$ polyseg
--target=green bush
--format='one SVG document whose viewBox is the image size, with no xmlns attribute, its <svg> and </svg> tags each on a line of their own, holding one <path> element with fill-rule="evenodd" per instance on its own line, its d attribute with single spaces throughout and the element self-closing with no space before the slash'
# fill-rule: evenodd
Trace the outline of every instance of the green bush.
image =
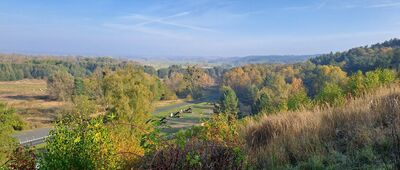
<svg viewBox="0 0 400 170">
<path fill-rule="evenodd" d="M 0 156 L 0 164 L 4 163 L 7 159 L 7 156 L 15 149 L 17 145 L 17 141 L 12 137 L 11 138 L 11 134 L 17 130 L 22 130 L 25 125 L 24 123 L 19 116 L 15 114 L 15 110 L 12 109 L 7 107 L 8 106 L 0 102 Z"/>
<path fill-rule="evenodd" d="M 40 169 L 115 169 L 119 168 L 117 151 L 109 137 L 109 132 L 103 123 L 102 119 L 80 120 L 82 119 L 74 120 L 72 117 L 72 120 L 65 120 L 58 122 L 54 130 L 50 131 L 50 136 L 47 140 L 46 148 L 47 152 L 43 154 L 39 160 Z"/>
</svg>

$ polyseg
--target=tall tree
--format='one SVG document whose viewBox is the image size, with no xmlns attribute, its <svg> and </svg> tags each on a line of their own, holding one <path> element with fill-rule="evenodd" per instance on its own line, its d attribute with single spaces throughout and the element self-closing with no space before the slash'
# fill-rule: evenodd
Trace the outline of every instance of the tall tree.
<svg viewBox="0 0 400 170">
<path fill-rule="evenodd" d="M 53 99 L 62 101 L 66 101 L 70 100 L 73 94 L 74 90 L 74 79 L 71 74 L 65 71 L 57 71 L 51 75 L 48 79 L 47 84 L 47 89 L 49 93 L 50 98 Z"/>
<path fill-rule="evenodd" d="M 235 116 L 237 116 L 238 110 L 239 112 L 238 105 L 238 99 L 235 93 L 231 88 L 227 86 L 223 86 L 221 90 L 222 94 L 222 95 L 220 99 L 220 112 L 222 113 L 231 114 Z"/>
</svg>

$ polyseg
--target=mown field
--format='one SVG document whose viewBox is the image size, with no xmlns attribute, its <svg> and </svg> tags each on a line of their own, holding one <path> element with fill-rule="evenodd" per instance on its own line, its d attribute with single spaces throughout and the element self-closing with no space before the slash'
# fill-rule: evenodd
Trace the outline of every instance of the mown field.
<svg viewBox="0 0 400 170">
<path fill-rule="evenodd" d="M 181 129 L 186 129 L 191 127 L 194 126 L 200 125 L 202 121 L 207 120 L 212 113 L 213 115 L 213 105 L 207 102 L 201 102 L 199 103 L 195 103 L 189 104 L 171 109 L 165 110 L 165 111 L 154 114 L 154 118 L 152 119 L 161 119 L 165 117 L 166 119 L 166 123 L 163 130 L 162 131 L 166 133 L 173 133 L 178 131 Z M 180 110 L 184 110 L 190 108 L 188 107 L 192 108 L 192 113 L 181 113 L 179 118 L 174 118 L 170 117 L 170 114 L 173 113 L 179 112 Z"/>
<path fill-rule="evenodd" d="M 4 81 L 0 82 L 0 101 L 8 104 L 9 107 L 15 108 L 17 112 L 27 123 L 28 128 L 32 128 L 49 127 L 56 116 L 57 111 L 62 108 L 65 103 L 61 102 L 48 100 L 47 87 L 46 81 L 44 80 L 24 79 L 26 80 L 12 81 Z"/>
</svg>

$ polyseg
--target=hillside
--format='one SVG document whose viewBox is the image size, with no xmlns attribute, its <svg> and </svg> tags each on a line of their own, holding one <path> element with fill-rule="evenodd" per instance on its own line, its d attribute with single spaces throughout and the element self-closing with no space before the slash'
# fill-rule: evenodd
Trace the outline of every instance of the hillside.
<svg viewBox="0 0 400 170">
<path fill-rule="evenodd" d="M 246 142 L 248 157 L 256 169 L 262 168 L 273 169 L 289 169 L 293 168 L 302 169 L 396 169 L 400 168 L 399 146 L 400 142 L 400 88 L 397 86 L 390 88 L 383 88 L 374 92 L 374 94 L 350 101 L 345 106 L 337 108 L 317 109 L 313 111 L 302 111 L 281 113 L 270 116 L 262 116 L 252 120 L 246 125 L 243 136 Z"/>
<path fill-rule="evenodd" d="M 347 72 L 355 72 L 359 70 L 364 71 L 362 72 L 373 70 L 377 68 L 390 68 L 400 70 L 400 39 L 395 38 L 387 41 L 368 46 L 353 48 L 347 51 L 341 52 L 332 53 L 319 56 L 315 58 L 310 59 L 311 62 L 318 65 L 336 65 L 340 67 Z"/>
<path fill-rule="evenodd" d="M 230 58 L 216 59 L 209 62 L 212 63 L 216 63 L 237 66 L 249 64 L 257 64 L 270 63 L 289 64 L 294 63 L 303 62 L 311 58 L 317 56 L 315 55 L 264 55 L 266 56 L 260 55 L 261 56 L 256 55 L 255 56 L 235 57 Z"/>
</svg>

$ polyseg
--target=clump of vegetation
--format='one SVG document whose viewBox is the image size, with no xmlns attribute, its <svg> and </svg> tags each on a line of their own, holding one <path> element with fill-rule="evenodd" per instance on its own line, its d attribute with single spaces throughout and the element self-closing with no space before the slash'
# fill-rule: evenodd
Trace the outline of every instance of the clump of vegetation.
<svg viewBox="0 0 400 170">
<path fill-rule="evenodd" d="M 110 138 L 110 132 L 103 123 L 103 119 L 97 118 L 98 119 L 85 120 L 72 116 L 58 122 L 54 130 L 51 131 L 50 136 L 47 140 L 46 151 L 39 160 L 40 169 L 117 169 L 119 166 L 117 150 Z"/>
<path fill-rule="evenodd" d="M 22 130 L 24 126 L 24 123 L 18 115 L 16 115 L 14 110 L 10 108 L 6 105 L 2 103 L 0 103 L 0 154 L 0 164 L 2 164 L 6 161 L 8 156 L 17 146 L 17 142 L 12 136 L 11 138 L 11 134 L 15 132 L 15 131 Z"/>
<path fill-rule="evenodd" d="M 241 147 L 243 143 L 243 141 L 237 138 L 240 126 L 236 119 L 232 119 L 231 115 L 222 114 L 213 116 L 211 120 L 205 122 L 204 125 L 176 133 L 173 139 L 163 144 L 157 149 L 153 150 L 146 154 L 144 161 L 144 168 L 159 169 L 217 169 L 224 167 L 228 169 L 245 169 L 247 166 L 246 157 Z"/>
<path fill-rule="evenodd" d="M 7 163 L 7 168 L 11 170 L 22 170 L 20 169 L 29 170 L 34 170 L 37 168 L 36 163 L 37 160 L 36 159 L 37 157 L 35 152 L 33 148 L 27 148 L 23 146 L 19 146 L 12 152 Z M 1 166 L 0 168 L 1 170 Z"/>
</svg>

